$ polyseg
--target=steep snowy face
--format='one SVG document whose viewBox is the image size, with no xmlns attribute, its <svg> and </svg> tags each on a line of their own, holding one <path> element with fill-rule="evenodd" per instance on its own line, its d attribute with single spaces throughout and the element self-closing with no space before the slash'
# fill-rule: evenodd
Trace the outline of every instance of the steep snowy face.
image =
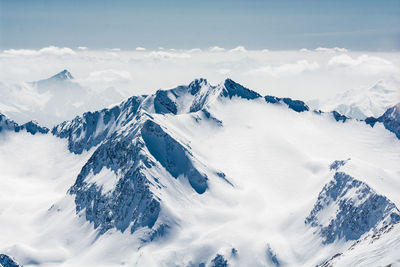
<svg viewBox="0 0 400 267">
<path fill-rule="evenodd" d="M 394 204 L 384 196 L 378 194 L 366 184 L 358 180 L 343 172 L 335 172 L 333 180 L 327 184 L 319 194 L 318 199 L 308 217 L 306 218 L 305 223 L 317 228 L 322 238 L 324 244 L 328 244 L 340 239 L 349 240 L 357 240 L 364 234 L 370 231 L 378 232 L 389 225 L 395 224 L 400 221 L 400 212 Z M 336 162 L 334 169 L 338 169 L 340 165 L 345 164 L 342 162 Z"/>
<path fill-rule="evenodd" d="M 49 129 L 48 128 L 39 126 L 37 122 L 31 121 L 21 125 L 19 125 L 13 121 L 9 119 L 4 115 L 0 113 L 0 133 L 3 131 L 8 131 L 19 132 L 23 130 L 27 131 L 28 132 L 33 135 L 37 133 L 45 134 L 48 133 Z"/>
<path fill-rule="evenodd" d="M 41 265 L 62 264 L 68 266 L 215 266 L 315 266 L 344 251 L 367 235 L 374 236 L 381 235 L 381 239 L 399 247 L 400 241 L 392 236 L 395 230 L 387 234 L 386 230 L 399 224 L 399 212 L 398 181 L 400 144 L 393 134 L 389 133 L 382 127 L 371 128 L 363 122 L 352 120 L 338 113 L 306 112 L 309 108 L 301 101 L 270 96 L 264 97 L 228 79 L 214 87 L 202 78 L 187 85 L 167 90 L 159 90 L 153 95 L 132 97 L 113 107 L 83 114 L 52 129 L 53 135 L 28 136 L 30 141 L 44 139 L 25 153 L 23 135 L 12 135 L 15 142 L 8 146 L 0 141 L 0 163 L 11 164 L 7 154 L 26 162 L 33 161 L 26 166 L 39 166 L 28 171 L 21 167 L 0 168 L 1 177 L 10 176 L 8 186 L 13 189 L 14 177 L 33 175 L 38 178 L 29 183 L 25 192 L 30 192 L 32 184 L 40 184 L 44 176 L 57 185 L 57 177 L 65 176 L 61 187 L 35 191 L 57 191 L 57 197 L 31 212 L 30 202 L 41 200 L 36 196 L 19 205 L 28 209 L 29 220 L 18 223 L 8 219 L 13 210 L 5 198 L 1 199 L 7 218 L 0 222 L 23 224 L 12 233 L 0 237 L 0 252 L 16 258 L 16 262 L 26 265 L 33 259 Z M 13 234 L 25 227 L 25 223 L 34 229 L 35 237 L 25 238 L 25 232 L 15 240 Z M 48 154 L 39 157 L 35 154 L 47 145 Z M 353 160 L 336 161 L 327 168 L 333 159 L 349 158 Z M 65 142 L 72 153 L 66 151 Z"/>
<path fill-rule="evenodd" d="M 332 111 L 334 110 L 348 117 L 356 119 L 362 120 L 368 117 L 377 117 L 384 113 L 387 109 L 400 101 L 400 91 L 397 81 L 387 80 L 389 81 L 380 81 L 371 87 L 367 88 L 349 90 L 330 99 L 321 102 L 315 107 L 324 111 Z"/>
<path fill-rule="evenodd" d="M 228 79 L 216 86 L 212 86 L 204 79 L 198 79 L 185 86 L 181 86 L 168 90 L 159 90 L 154 95 L 146 96 L 132 97 L 114 107 L 94 112 L 88 112 L 73 120 L 65 122 L 53 128 L 52 133 L 57 136 L 68 140 L 68 149 L 78 155 L 97 146 L 90 160 L 86 163 L 69 192 L 75 196 L 76 213 L 84 212 L 87 219 L 102 233 L 114 227 L 123 232 L 128 229 L 133 233 L 139 228 L 146 227 L 154 233 L 166 231 L 174 220 L 173 216 L 163 216 L 162 200 L 163 188 L 174 180 L 179 183 L 187 181 L 193 191 L 200 195 L 207 191 L 209 178 L 226 180 L 225 175 L 207 167 L 193 153 L 189 145 L 185 144 L 173 130 L 166 131 L 167 128 L 160 119 L 166 115 L 191 114 L 196 122 L 203 120 L 210 121 L 221 127 L 223 122 L 214 117 L 209 111 L 218 100 L 235 98 L 249 100 L 262 99 L 260 95 Z M 283 105 L 299 113 L 310 109 L 303 101 L 267 96 L 264 102 Z M 325 242 L 333 242 L 337 237 L 351 239 L 356 236 L 346 236 L 345 229 L 331 234 L 332 226 L 327 225 L 321 230 L 330 235 Z M 345 122 L 347 118 L 338 113 L 333 118 Z M 317 218 L 310 215 L 307 221 L 315 226 Z M 360 234 L 364 233 L 368 227 L 372 226 L 368 224 L 361 230 Z M 204 173 L 212 173 L 212 178 Z M 336 190 L 349 190 L 341 188 Z M 341 176 L 335 176 L 337 180 Z"/>
<path fill-rule="evenodd" d="M 388 130 L 392 132 L 400 139 L 400 103 L 390 108 L 381 116 L 377 118 L 372 117 L 366 118 L 365 122 L 373 127 L 377 122 L 383 123 L 384 127 Z"/>
<path fill-rule="evenodd" d="M 153 96 L 132 97 L 115 107 L 95 112 L 90 112 L 69 122 L 65 122 L 53 128 L 52 133 L 61 138 L 67 138 L 70 151 L 79 154 L 94 147 L 98 146 L 92 156 L 82 169 L 75 183 L 68 192 L 75 196 L 76 213 L 84 212 L 87 220 L 94 223 L 95 228 L 99 228 L 101 234 L 114 227 L 123 232 L 128 228 L 132 233 L 139 228 L 146 227 L 154 233 L 159 234 L 170 227 L 170 222 L 175 220 L 170 216 L 160 216 L 162 212 L 162 192 L 164 187 L 175 179 L 175 183 L 188 183 L 194 192 L 202 195 L 208 188 L 207 182 L 209 178 L 204 172 L 211 173 L 214 179 L 219 179 L 227 181 L 224 174 L 213 170 L 199 160 L 191 151 L 190 146 L 183 144 L 173 132 L 166 132 L 163 126 L 156 122 L 150 112 L 155 114 L 200 113 L 195 116 L 195 120 L 208 120 L 221 124 L 205 108 L 221 97 L 242 97 L 246 99 L 260 98 L 258 94 L 230 80 L 218 86 L 211 86 L 205 79 L 198 79 L 186 86 L 180 86 L 171 90 L 159 91 Z"/>
<path fill-rule="evenodd" d="M 156 235 L 160 235 L 170 227 L 169 222 L 174 219 L 169 217 L 158 218 L 162 210 L 160 193 L 165 186 L 170 183 L 168 179 L 177 179 L 184 176 L 196 193 L 203 194 L 207 188 L 207 176 L 196 168 L 196 160 L 189 150 L 163 130 L 161 126 L 154 122 L 149 115 L 142 113 L 134 117 L 135 123 L 130 124 L 125 130 L 116 132 L 97 148 L 78 176 L 76 181 L 69 192 L 75 196 L 76 209 L 77 213 L 84 211 L 87 220 L 94 223 L 95 228 L 99 228 L 101 234 L 111 228 L 115 228 L 123 232 L 127 229 L 132 233 L 139 228 L 146 227 L 153 230 L 149 233 L 149 239 L 153 239 Z"/>
<path fill-rule="evenodd" d="M 90 112 L 85 113 L 80 117 L 79 115 L 71 121 L 66 121 L 56 126 L 52 130 L 52 134 L 62 138 L 68 139 L 68 146 L 70 151 L 79 154 L 86 150 L 86 151 L 103 141 L 115 131 L 123 127 L 130 122 L 131 122 L 136 115 L 140 105 L 145 97 L 139 97 L 132 97 L 123 102 L 119 105 L 108 109 L 104 109 L 100 111 Z"/>
<path fill-rule="evenodd" d="M 154 112 L 160 114 L 164 114 L 168 113 L 177 114 L 196 112 L 205 108 L 212 103 L 219 97 L 228 97 L 226 98 L 238 97 L 246 99 L 253 99 L 261 97 L 258 93 L 254 92 L 227 78 L 222 84 L 215 86 L 210 85 L 206 79 L 201 78 L 193 81 L 187 86 L 180 86 L 176 88 L 168 90 L 158 90 L 155 95 L 149 98 L 144 105 L 148 107 L 147 110 L 150 112 Z"/>
<path fill-rule="evenodd" d="M 197 79 L 192 82 L 187 86 L 180 86 L 176 88 L 169 90 L 161 90 L 157 91 L 154 97 L 154 101 L 152 98 L 155 113 L 163 114 L 170 113 L 175 114 L 182 113 L 195 112 L 201 109 L 213 100 L 216 96 L 217 92 L 216 88 L 210 85 L 207 80 L 200 78 L 202 79 Z"/>
<path fill-rule="evenodd" d="M 167 90 L 158 90 L 154 95 L 146 96 L 133 96 L 120 104 L 112 108 L 94 112 L 89 112 L 77 117 L 71 121 L 66 121 L 56 126 L 52 129 L 52 133 L 61 138 L 67 138 L 70 151 L 79 154 L 83 151 L 99 144 L 115 131 L 132 122 L 134 117 L 141 111 L 158 114 L 179 114 L 194 113 L 202 110 L 206 117 L 212 118 L 212 115 L 205 109 L 219 98 L 228 98 L 237 97 L 247 99 L 254 99 L 262 97 L 259 94 L 244 87 L 228 79 L 222 84 L 215 86 L 210 85 L 205 79 L 197 79 L 186 86 L 179 86 L 175 88 Z"/>
</svg>

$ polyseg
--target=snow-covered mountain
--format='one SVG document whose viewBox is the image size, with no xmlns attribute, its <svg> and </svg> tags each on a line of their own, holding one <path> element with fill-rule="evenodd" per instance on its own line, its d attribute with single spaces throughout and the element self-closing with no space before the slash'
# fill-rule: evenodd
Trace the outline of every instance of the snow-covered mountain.
<svg viewBox="0 0 400 267">
<path fill-rule="evenodd" d="M 394 133 L 400 140 L 400 103 L 390 108 L 389 108 L 383 115 L 377 118 L 371 117 L 370 117 L 365 120 L 367 124 L 369 124 L 373 127 L 377 122 L 383 124 L 386 129 Z"/>
<path fill-rule="evenodd" d="M 23 266 L 245 266 L 335 266 L 400 264 L 399 252 L 400 190 L 399 173 L 400 141 L 396 136 L 399 119 L 397 105 L 376 119 L 371 118 L 365 122 L 350 119 L 336 112 L 328 113 L 313 111 L 302 101 L 261 95 L 229 79 L 215 86 L 204 79 L 198 79 L 186 85 L 167 90 L 159 90 L 153 95 L 134 96 L 113 107 L 87 113 L 55 126 L 48 135 L 3 132 L 8 137 L 0 140 L 0 188 L 6 188 L 0 199 L 0 229 L 8 229 L 0 237 L 0 252 Z"/>
<path fill-rule="evenodd" d="M 311 101 L 310 105 L 315 108 L 325 111 L 332 111 L 334 110 L 348 117 L 362 120 L 368 117 L 377 117 L 381 115 L 389 108 L 400 102 L 400 89 L 399 82 L 393 79 L 389 80 L 379 81 L 371 87 L 366 89 L 364 88 L 352 89 L 338 95 L 330 99 L 319 101 Z"/>
<path fill-rule="evenodd" d="M 20 125 L 6 117 L 6 116 L 0 113 L 0 133 L 3 131 L 19 132 L 24 130 L 24 131 L 28 132 L 33 135 L 37 133 L 40 133 L 45 134 L 49 132 L 49 129 L 45 127 L 40 126 L 37 122 L 33 121 L 30 121 L 24 124 Z"/>
<path fill-rule="evenodd" d="M 52 77 L 34 82 L 27 82 L 15 84 L 6 84 L 0 83 L 0 93 L 2 97 L 0 100 L 0 111 L 19 123 L 23 123 L 33 119 L 46 126 L 50 127 L 65 120 L 70 119 L 89 110 L 95 110 L 121 101 L 123 97 L 115 90 L 111 88 L 109 90 L 98 92 L 79 84 L 68 70 L 63 70 Z"/>
</svg>

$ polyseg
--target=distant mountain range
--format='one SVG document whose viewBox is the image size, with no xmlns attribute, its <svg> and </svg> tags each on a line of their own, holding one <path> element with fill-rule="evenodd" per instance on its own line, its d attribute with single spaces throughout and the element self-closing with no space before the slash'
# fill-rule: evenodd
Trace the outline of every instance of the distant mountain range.
<svg viewBox="0 0 400 267">
<path fill-rule="evenodd" d="M 323 101 L 315 100 L 310 102 L 310 104 L 313 108 L 320 109 L 324 111 L 332 111 L 334 110 L 348 117 L 362 120 L 368 117 L 377 117 L 381 115 L 389 108 L 400 102 L 400 91 L 399 82 L 392 79 L 377 82 L 374 86 L 367 89 L 363 88 L 349 90 L 334 97 Z"/>
<path fill-rule="evenodd" d="M 49 127 L 67 119 L 71 119 L 84 112 L 90 110 L 95 110 L 121 101 L 123 98 L 115 89 L 111 88 L 104 91 L 98 92 L 79 84 L 68 70 L 64 70 L 49 78 L 34 82 L 29 82 L 7 85 L 0 82 L 0 93 L 2 97 L 0 101 L 0 111 L 8 116 L 21 123 L 34 119 L 40 123 Z"/>
</svg>

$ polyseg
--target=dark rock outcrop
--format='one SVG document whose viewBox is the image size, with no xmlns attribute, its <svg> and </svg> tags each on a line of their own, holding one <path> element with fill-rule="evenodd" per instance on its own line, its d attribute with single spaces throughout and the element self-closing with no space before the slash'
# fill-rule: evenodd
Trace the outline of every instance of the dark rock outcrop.
<svg viewBox="0 0 400 267">
<path fill-rule="evenodd" d="M 371 230 L 378 231 L 382 228 L 400 221 L 400 213 L 395 204 L 384 196 L 378 194 L 366 184 L 358 180 L 343 172 L 336 172 L 332 181 L 326 184 L 320 193 L 312 211 L 306 219 L 305 223 L 318 229 L 319 234 L 322 236 L 324 244 L 328 244 L 333 242 L 338 239 L 351 240 L 357 240 L 364 234 Z"/>
</svg>

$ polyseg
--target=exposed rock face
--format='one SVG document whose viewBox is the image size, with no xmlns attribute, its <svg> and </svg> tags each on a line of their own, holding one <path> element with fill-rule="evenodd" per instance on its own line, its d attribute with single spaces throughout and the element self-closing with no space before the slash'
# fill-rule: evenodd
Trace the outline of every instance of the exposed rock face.
<svg viewBox="0 0 400 267">
<path fill-rule="evenodd" d="M 82 169 L 69 193 L 75 195 L 76 213 L 84 212 L 87 220 L 92 221 L 101 234 L 112 228 L 124 231 L 128 229 L 132 232 L 141 227 L 147 227 L 157 233 L 163 233 L 169 229 L 168 223 L 164 221 L 158 221 L 162 208 L 159 192 L 164 188 L 165 179 L 184 177 L 196 193 L 203 194 L 208 188 L 207 182 L 209 178 L 197 167 L 207 168 L 192 153 L 189 148 L 164 130 L 162 126 L 155 122 L 150 113 L 163 114 L 168 113 L 175 114 L 195 112 L 204 119 L 222 124 L 204 108 L 220 97 L 231 97 L 235 96 L 252 99 L 260 96 L 256 93 L 230 80 L 221 85 L 211 87 L 205 79 L 198 79 L 186 86 L 182 86 L 169 90 L 158 90 L 155 95 L 149 96 L 132 97 L 115 107 L 95 112 L 88 112 L 68 122 L 63 123 L 53 128 L 52 133 L 58 137 L 68 139 L 68 144 L 70 151 L 79 154 L 94 147 L 98 146 L 89 160 Z M 228 181 L 223 173 L 216 172 L 216 177 Z"/>
<path fill-rule="evenodd" d="M 370 117 L 365 120 L 365 122 L 373 127 L 377 122 L 383 123 L 384 127 L 388 130 L 392 132 L 396 135 L 399 140 L 400 138 L 400 103 L 388 109 L 383 115 L 378 118 Z"/>
<path fill-rule="evenodd" d="M 206 108 L 219 99 L 224 98 L 241 97 L 249 100 L 261 98 L 260 95 L 228 79 L 222 84 L 213 87 L 204 79 L 198 79 L 186 86 L 182 86 L 169 90 L 159 90 L 154 95 L 133 97 L 112 108 L 86 113 L 82 116 L 54 127 L 52 133 L 58 137 L 68 139 L 69 150 L 78 154 L 96 147 L 91 157 L 82 169 L 69 193 L 75 195 L 76 213 L 84 212 L 87 220 L 92 221 L 101 234 L 112 228 L 122 231 L 130 230 L 131 234 L 141 227 L 147 227 L 156 235 L 162 235 L 168 230 L 173 219 L 160 216 L 163 212 L 161 196 L 166 184 L 175 178 L 177 182 L 186 180 L 196 194 L 204 194 L 207 190 L 209 177 L 202 171 L 208 167 L 200 162 L 192 152 L 189 146 L 181 142 L 177 136 L 158 122 L 152 114 L 171 114 L 194 113 L 194 119 L 209 120 L 222 126 L 222 122 L 212 116 Z M 373 192 L 365 193 L 362 185 L 357 185 L 342 187 L 348 183 L 341 181 L 347 177 L 337 173 L 334 181 L 323 190 L 317 203 L 306 222 L 320 228 L 327 244 L 337 238 L 354 239 L 377 224 L 373 218 L 386 214 L 385 204 L 390 208 L 393 204 L 383 197 L 369 197 L 375 196 Z M 318 212 L 331 203 L 339 205 L 338 214 L 332 218 L 332 225 L 319 222 Z M 267 102 L 284 103 L 297 112 L 307 111 L 308 107 L 302 101 L 266 97 Z M 357 196 L 365 199 L 365 206 L 355 206 L 345 192 L 357 187 L 360 191 Z M 348 211 L 359 215 L 358 222 L 348 221 L 344 215 Z M 373 211 L 367 221 L 363 219 L 372 205 L 381 207 Z M 209 171 L 219 178 L 229 182 L 223 173 Z M 358 232 L 352 233 L 347 229 L 358 226 Z"/>
<path fill-rule="evenodd" d="M 382 228 L 400 221 L 400 213 L 395 204 L 384 196 L 378 194 L 366 184 L 358 180 L 343 172 L 336 172 L 332 181 L 327 184 L 320 193 L 312 211 L 306 219 L 305 223 L 317 228 L 323 239 L 323 243 L 328 244 L 333 242 L 338 239 L 351 240 L 357 240 L 364 234 L 371 230 L 378 231 Z"/>
<path fill-rule="evenodd" d="M 268 262 L 269 262 L 275 266 L 279 267 L 281 265 L 275 252 L 270 246 L 268 243 L 267 248 L 267 252 L 266 250 L 267 256 L 267 258 Z"/>
<path fill-rule="evenodd" d="M 0 115 L 0 132 L 5 131 L 13 131 L 17 132 L 19 128 L 18 124 L 11 120 L 6 117 L 5 115 L 1 114 Z"/>
<path fill-rule="evenodd" d="M 20 265 L 15 262 L 12 258 L 5 254 L 0 254 L 0 266 L 3 267 L 20 267 Z"/>
<path fill-rule="evenodd" d="M 24 130 L 28 132 L 33 135 L 37 133 L 45 134 L 48 133 L 49 129 L 45 127 L 39 126 L 36 122 L 32 121 L 30 121 L 24 124 L 20 125 L 19 125 L 15 122 L 9 119 L 4 115 L 0 113 L 0 132 L 5 131 L 19 132 Z"/>
<path fill-rule="evenodd" d="M 189 182 L 195 191 L 200 194 L 205 192 L 207 188 L 207 177 L 205 174 L 201 174 L 193 165 L 191 158 L 192 156 L 190 152 L 165 132 L 163 130 L 159 125 L 148 119 L 144 124 L 141 131 L 142 137 L 145 142 L 147 148 L 154 157 L 173 177 L 178 178 L 178 176 L 183 175 L 189 179 Z"/>
<path fill-rule="evenodd" d="M 344 115 L 343 115 L 336 111 L 332 111 L 332 115 L 334 116 L 335 120 L 339 122 L 340 121 L 342 121 L 343 123 L 349 118 L 347 117 Z"/>
<path fill-rule="evenodd" d="M 290 98 L 281 98 L 273 96 L 265 96 L 264 98 L 266 102 L 274 104 L 286 104 L 288 107 L 289 108 L 297 112 L 300 112 L 309 111 L 309 107 L 302 101 L 298 100 L 293 100 Z"/>
<path fill-rule="evenodd" d="M 227 267 L 229 266 L 228 261 L 222 256 L 224 255 L 217 254 L 215 258 L 211 261 L 211 265 L 209 266 L 214 267 Z"/>
<path fill-rule="evenodd" d="M 81 117 L 77 117 L 71 121 L 66 121 L 56 126 L 52 130 L 52 134 L 62 138 L 67 138 L 69 150 L 74 153 L 79 154 L 85 150 L 89 150 L 103 141 L 115 131 L 124 126 L 134 118 L 143 99 L 143 97 L 131 97 L 119 105 L 109 109 L 104 109 L 100 111 L 90 112 L 84 113 Z"/>
<path fill-rule="evenodd" d="M 224 85 L 220 94 L 222 96 L 231 98 L 235 96 L 250 100 L 253 99 L 259 98 L 262 96 L 257 93 L 251 90 L 246 88 L 230 79 L 226 79 L 224 83 Z"/>
<path fill-rule="evenodd" d="M 348 160 L 335 160 L 329 167 L 331 171 L 334 170 L 336 171 L 340 169 L 340 167 L 345 165 L 350 159 L 346 159 Z"/>
<path fill-rule="evenodd" d="M 161 199 L 156 195 L 163 187 L 162 179 L 168 179 L 164 173 L 160 173 L 160 169 L 165 169 L 172 177 L 177 178 L 182 175 L 187 178 L 194 191 L 202 195 L 207 189 L 207 176 L 196 169 L 193 162 L 196 161 L 190 151 L 167 133 L 145 113 L 140 113 L 133 119 L 134 121 L 123 130 L 115 132 L 99 145 L 89 160 L 82 169 L 75 183 L 68 192 L 75 195 L 76 211 L 80 212 L 84 210 L 86 219 L 94 223 L 95 228 L 99 228 L 101 234 L 113 227 L 121 231 L 129 229 L 131 233 L 141 227 L 153 228 L 154 234 L 162 234 L 170 227 L 162 220 L 154 227 L 161 211 Z M 113 179 L 115 183 L 109 186 L 99 178 L 103 170 L 110 170 L 113 174 L 108 175 L 107 179 Z"/>
<path fill-rule="evenodd" d="M 392 132 L 400 139 L 400 103 L 395 106 L 391 108 L 388 109 L 378 120 L 384 124 L 385 128 Z"/>
</svg>

